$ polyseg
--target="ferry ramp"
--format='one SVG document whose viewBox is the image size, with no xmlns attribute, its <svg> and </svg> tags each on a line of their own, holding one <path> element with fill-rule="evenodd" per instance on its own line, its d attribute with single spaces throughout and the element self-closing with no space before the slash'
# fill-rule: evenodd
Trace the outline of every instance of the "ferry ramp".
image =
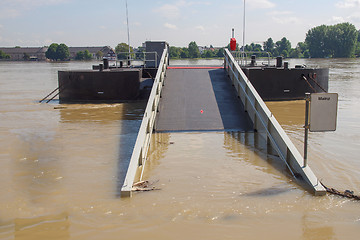
<svg viewBox="0 0 360 240">
<path fill-rule="evenodd" d="M 224 67 L 168 67 L 168 49 L 165 48 L 161 58 L 160 63 L 142 120 L 121 192 L 122 198 L 131 196 L 135 179 L 141 180 L 153 131 L 161 132 L 186 131 L 218 131 L 222 130 L 237 131 L 254 131 L 260 137 L 265 139 L 268 151 L 273 149 L 284 163 L 295 179 L 315 195 L 324 195 L 326 191 L 309 166 L 305 164 L 304 159 L 259 95 L 234 58 L 229 50 L 225 49 L 224 54 Z"/>
<path fill-rule="evenodd" d="M 168 67 L 166 74 L 165 81 L 158 110 L 158 114 L 155 124 L 155 132 L 194 131 L 215 131 L 219 130 L 238 131 L 253 131 L 253 125 L 250 119 L 247 115 L 242 104 L 223 67 L 194 67 L 187 66 L 183 67 Z"/>
</svg>

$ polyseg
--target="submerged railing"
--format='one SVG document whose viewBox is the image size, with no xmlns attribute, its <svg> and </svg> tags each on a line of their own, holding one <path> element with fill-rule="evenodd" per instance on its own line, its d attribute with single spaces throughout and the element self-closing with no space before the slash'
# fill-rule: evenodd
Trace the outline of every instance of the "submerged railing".
<svg viewBox="0 0 360 240">
<path fill-rule="evenodd" d="M 168 63 L 168 50 L 169 49 L 165 48 L 162 55 L 157 72 L 153 85 L 146 108 L 144 113 L 142 121 L 131 157 L 128 169 L 121 191 L 121 197 L 130 197 L 132 192 L 132 188 L 134 183 L 135 178 L 140 175 L 140 181 L 142 173 L 138 174 L 141 166 L 143 170 L 150 144 L 151 137 L 153 130 L 157 112 L 160 99 L 160 95 L 162 90 L 163 84 Z"/>
<path fill-rule="evenodd" d="M 264 102 L 250 82 L 229 50 L 225 48 L 224 57 L 225 55 L 224 66 L 244 106 L 245 110 L 251 119 L 258 134 L 259 134 L 265 138 L 268 145 L 270 144 L 276 151 L 281 159 L 285 162 L 293 176 L 298 179 L 303 178 L 315 195 L 322 195 L 326 194 L 326 190 L 321 184 L 312 171 L 309 166 L 304 166 L 304 159 L 296 148 L 283 129 L 272 114 Z"/>
</svg>

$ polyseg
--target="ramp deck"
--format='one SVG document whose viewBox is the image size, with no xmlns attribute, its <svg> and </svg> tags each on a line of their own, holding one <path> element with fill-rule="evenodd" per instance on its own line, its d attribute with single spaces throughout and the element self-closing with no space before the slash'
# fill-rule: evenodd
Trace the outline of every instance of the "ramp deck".
<svg viewBox="0 0 360 240">
<path fill-rule="evenodd" d="M 140 176 L 141 180 L 150 144 L 150 140 L 154 129 L 159 132 L 164 131 L 209 131 L 214 130 L 251 131 L 256 130 L 257 135 L 266 141 L 266 151 L 275 150 L 281 159 L 295 178 L 300 181 L 306 183 L 306 187 L 316 195 L 325 195 L 326 191 L 308 165 L 304 166 L 304 159 L 275 118 L 241 69 L 228 49 L 224 51 L 224 68 L 217 67 L 213 68 L 205 67 L 168 67 L 168 49 L 165 47 L 144 114 L 121 192 L 122 197 L 131 196 L 133 184 L 136 176 Z"/>
<path fill-rule="evenodd" d="M 169 67 L 166 74 L 165 82 L 159 107 L 159 111 L 155 125 L 155 131 L 159 132 L 184 131 L 208 131 L 223 130 L 246 131 L 253 131 L 253 125 L 250 119 L 246 113 L 242 104 L 236 94 L 236 92 L 229 79 L 226 72 L 223 68 L 215 67 L 198 67 L 194 68 L 190 67 Z"/>
</svg>

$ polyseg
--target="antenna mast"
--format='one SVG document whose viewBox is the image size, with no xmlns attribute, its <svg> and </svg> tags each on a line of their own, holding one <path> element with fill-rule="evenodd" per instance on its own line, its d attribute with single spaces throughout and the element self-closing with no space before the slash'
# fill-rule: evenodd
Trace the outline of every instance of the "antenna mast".
<svg viewBox="0 0 360 240">
<path fill-rule="evenodd" d="M 244 5 L 243 20 L 243 50 L 244 52 L 245 40 L 245 19 L 246 21 L 245 14 L 245 2 L 247 1 L 243 0 L 244 1 Z"/>
<path fill-rule="evenodd" d="M 244 60 L 245 56 L 245 22 L 246 18 L 245 17 L 245 2 L 247 1 L 243 0 L 244 1 L 244 5 L 243 9 L 244 7 L 243 16 L 243 40 L 242 53 L 243 57 L 242 55 L 242 61 Z"/>
<path fill-rule="evenodd" d="M 127 26 L 128 42 L 129 60 L 130 58 L 130 51 L 131 53 L 130 48 L 130 41 L 129 26 L 128 13 L 128 9 L 127 0 L 125 0 L 126 6 L 126 10 Z"/>
</svg>

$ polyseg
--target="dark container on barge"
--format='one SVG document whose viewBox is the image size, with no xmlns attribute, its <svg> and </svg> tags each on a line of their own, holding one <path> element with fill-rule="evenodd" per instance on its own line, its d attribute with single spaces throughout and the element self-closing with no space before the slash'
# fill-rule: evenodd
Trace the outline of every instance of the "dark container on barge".
<svg viewBox="0 0 360 240">
<path fill-rule="evenodd" d="M 305 93 L 316 93 L 327 92 L 328 90 L 329 68 L 309 68 L 302 65 L 298 65 L 290 69 L 287 62 L 282 63 L 282 58 L 278 57 L 275 66 L 256 66 L 255 58 L 252 58 L 251 64 L 241 67 L 244 72 L 261 97 L 266 101 L 298 100 L 305 98 Z"/>
</svg>

